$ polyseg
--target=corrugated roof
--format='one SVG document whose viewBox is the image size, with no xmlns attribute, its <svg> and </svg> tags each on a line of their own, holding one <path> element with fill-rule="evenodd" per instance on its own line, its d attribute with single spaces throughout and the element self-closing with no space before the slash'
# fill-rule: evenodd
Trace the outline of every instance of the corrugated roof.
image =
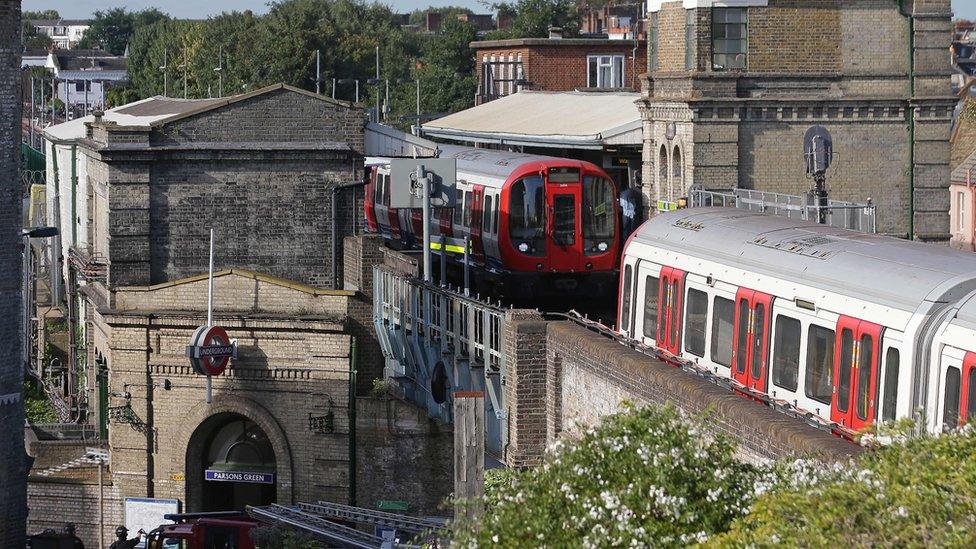
<svg viewBox="0 0 976 549">
<path fill-rule="evenodd" d="M 630 92 L 557 92 L 523 91 L 423 124 L 423 132 L 429 136 L 478 143 L 500 143 L 518 145 L 581 148 L 601 148 L 606 145 L 642 145 L 642 130 L 641 117 L 636 103 L 641 94 Z"/>
</svg>

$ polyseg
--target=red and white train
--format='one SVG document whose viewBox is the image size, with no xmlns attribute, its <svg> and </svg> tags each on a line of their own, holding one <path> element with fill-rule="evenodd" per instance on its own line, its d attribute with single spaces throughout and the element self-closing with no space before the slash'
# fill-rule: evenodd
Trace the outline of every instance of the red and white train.
<svg viewBox="0 0 976 549">
<path fill-rule="evenodd" d="M 457 159 L 457 208 L 435 208 L 432 218 L 431 238 L 435 243 L 441 234 L 449 238 L 470 237 L 472 258 L 478 277 L 493 285 L 503 284 L 507 291 L 519 295 L 533 295 L 550 290 L 559 292 L 588 289 L 611 291 L 616 280 L 620 246 L 617 189 L 605 172 L 588 161 L 457 146 L 442 146 L 440 157 Z M 391 208 L 389 164 L 374 165 L 366 188 L 365 215 L 368 231 L 381 233 L 393 247 L 420 248 L 422 233 L 422 211 Z"/>
<path fill-rule="evenodd" d="M 657 348 L 840 426 L 839 430 L 860 431 L 875 423 L 913 417 L 933 433 L 976 419 L 976 255 L 947 248 L 734 209 L 695 208 L 658 215 L 635 232 L 624 247 L 618 307 L 618 332 L 626 337 Z"/>
</svg>

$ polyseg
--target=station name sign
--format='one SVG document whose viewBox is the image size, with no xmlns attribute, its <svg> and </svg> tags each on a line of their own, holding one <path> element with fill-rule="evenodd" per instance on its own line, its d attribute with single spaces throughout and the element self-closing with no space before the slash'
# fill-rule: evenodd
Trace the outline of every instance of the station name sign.
<svg viewBox="0 0 976 549">
<path fill-rule="evenodd" d="M 214 470 L 208 469 L 205 472 L 205 479 L 209 481 L 250 483 L 267 484 L 273 484 L 275 481 L 275 473 L 244 472 L 234 471 Z"/>
</svg>

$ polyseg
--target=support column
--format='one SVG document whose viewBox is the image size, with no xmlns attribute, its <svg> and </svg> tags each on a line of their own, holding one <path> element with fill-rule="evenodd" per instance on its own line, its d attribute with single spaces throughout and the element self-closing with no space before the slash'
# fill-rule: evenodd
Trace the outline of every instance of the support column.
<svg viewBox="0 0 976 549">
<path fill-rule="evenodd" d="M 483 513 L 484 505 L 485 408 L 484 393 L 479 391 L 461 392 L 453 393 L 454 437 L 454 479 L 455 515 L 456 519 L 462 516 L 469 520 L 474 520 Z"/>
</svg>

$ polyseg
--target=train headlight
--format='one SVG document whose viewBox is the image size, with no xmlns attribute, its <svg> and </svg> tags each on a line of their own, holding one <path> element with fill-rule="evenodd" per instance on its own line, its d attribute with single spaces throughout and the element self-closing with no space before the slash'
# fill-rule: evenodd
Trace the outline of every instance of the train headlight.
<svg viewBox="0 0 976 549">
<path fill-rule="evenodd" d="M 608 248 L 608 244 L 605 242 L 599 242 L 597 245 L 597 249 L 601 252 L 605 252 Z"/>
<path fill-rule="evenodd" d="M 529 250 L 529 246 L 527 243 L 523 242 L 518 245 L 518 250 L 523 253 L 527 253 Z"/>
</svg>

